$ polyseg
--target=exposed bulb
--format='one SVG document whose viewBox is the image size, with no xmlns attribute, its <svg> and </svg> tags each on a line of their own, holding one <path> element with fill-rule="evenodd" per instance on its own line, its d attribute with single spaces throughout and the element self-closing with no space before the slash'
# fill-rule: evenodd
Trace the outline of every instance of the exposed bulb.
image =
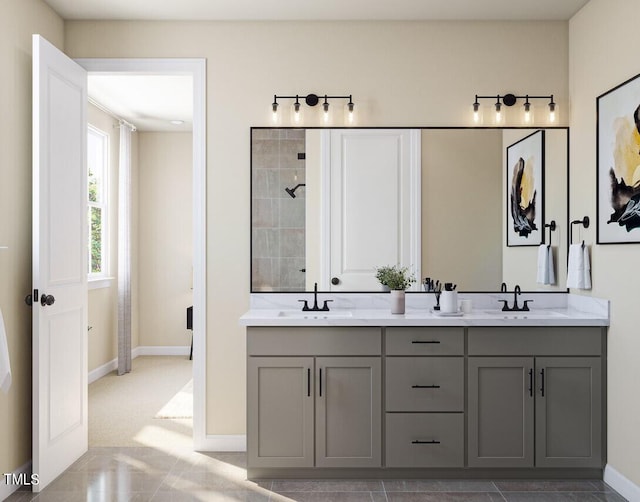
<svg viewBox="0 0 640 502">
<path fill-rule="evenodd" d="M 300 103 L 298 102 L 297 101 L 294 105 L 294 121 L 296 124 L 300 123 L 301 119 L 300 107 Z"/>
<path fill-rule="evenodd" d="M 275 124 L 277 124 L 279 119 L 278 112 L 278 105 L 275 101 L 272 105 L 272 122 Z"/>
<path fill-rule="evenodd" d="M 551 123 L 555 123 L 556 119 L 556 113 L 555 106 L 553 103 L 549 105 L 549 120 Z"/>
<path fill-rule="evenodd" d="M 532 119 L 531 117 L 530 102 L 529 104 L 528 102 L 524 104 L 524 121 L 526 124 L 530 124 Z"/>
<path fill-rule="evenodd" d="M 502 114 L 501 109 L 501 105 L 498 101 L 495 106 L 495 122 L 497 123 L 501 123 L 502 121 Z"/>
<path fill-rule="evenodd" d="M 329 121 L 329 103 L 325 101 L 325 103 L 323 103 L 323 118 L 325 123 L 328 123 Z"/>
<path fill-rule="evenodd" d="M 474 124 L 479 124 L 480 122 L 480 117 L 479 102 L 478 104 L 477 102 L 473 104 L 473 120 Z"/>
<path fill-rule="evenodd" d="M 354 105 L 351 101 L 348 105 L 348 121 L 351 125 L 354 121 Z"/>
</svg>

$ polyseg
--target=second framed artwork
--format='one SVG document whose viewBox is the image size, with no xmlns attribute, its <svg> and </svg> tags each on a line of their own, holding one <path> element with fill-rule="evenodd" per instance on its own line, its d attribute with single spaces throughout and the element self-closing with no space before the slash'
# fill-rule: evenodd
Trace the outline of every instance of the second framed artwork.
<svg viewBox="0 0 640 502">
<path fill-rule="evenodd" d="M 597 240 L 597 244 L 636 243 L 640 242 L 640 74 L 610 90 L 597 98 Z"/>
<path fill-rule="evenodd" d="M 537 246 L 544 242 L 544 168 L 545 149 L 544 140 L 544 131 L 536 131 L 507 147 L 506 163 L 507 211 L 507 227 L 506 231 L 507 239 L 507 246 Z"/>
</svg>

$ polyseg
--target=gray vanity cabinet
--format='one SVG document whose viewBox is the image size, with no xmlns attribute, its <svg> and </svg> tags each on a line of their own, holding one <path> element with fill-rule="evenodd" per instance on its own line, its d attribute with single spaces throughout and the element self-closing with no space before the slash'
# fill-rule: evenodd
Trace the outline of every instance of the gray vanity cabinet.
<svg viewBox="0 0 640 502">
<path fill-rule="evenodd" d="M 322 328 L 250 327 L 248 331 L 247 396 L 248 468 L 355 467 L 381 467 L 382 420 L 381 357 L 381 328 L 346 327 Z"/>
<path fill-rule="evenodd" d="M 602 382 L 601 359 L 597 357 L 536 357 L 536 367 L 539 388 L 536 397 L 536 467 L 602 467 Z"/>
<path fill-rule="evenodd" d="M 385 334 L 386 355 L 385 360 L 385 423 L 386 466 L 407 468 L 428 467 L 440 468 L 464 467 L 464 329 L 460 327 L 388 327 Z"/>
<path fill-rule="evenodd" d="M 475 357 L 468 360 L 468 466 L 473 467 L 532 467 L 534 462 L 534 398 L 528 389 L 529 371 L 533 375 L 533 357 Z"/>
<path fill-rule="evenodd" d="M 468 466 L 474 467 L 552 467 L 599 468 L 603 467 L 602 428 L 603 405 L 602 400 L 602 357 L 604 353 L 601 330 L 597 328 L 474 328 L 469 330 L 468 389 Z"/>
<path fill-rule="evenodd" d="M 248 405 L 248 464 L 258 467 L 312 467 L 314 463 L 314 401 L 312 388 L 314 365 L 313 357 L 249 357 L 247 369 L 249 398 Z"/>
<path fill-rule="evenodd" d="M 317 357 L 316 362 L 317 385 L 316 410 L 316 467 L 381 467 L 381 357 Z"/>
</svg>

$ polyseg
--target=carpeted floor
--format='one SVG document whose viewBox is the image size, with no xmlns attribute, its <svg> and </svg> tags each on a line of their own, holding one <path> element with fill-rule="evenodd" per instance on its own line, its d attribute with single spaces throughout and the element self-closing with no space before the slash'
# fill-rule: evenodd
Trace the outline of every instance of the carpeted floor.
<svg viewBox="0 0 640 502">
<path fill-rule="evenodd" d="M 149 446 L 164 449 L 175 449 L 192 448 L 193 443 L 192 394 L 192 361 L 182 356 L 142 356 L 133 360 L 131 373 L 118 377 L 115 371 L 89 385 L 89 447 Z"/>
</svg>

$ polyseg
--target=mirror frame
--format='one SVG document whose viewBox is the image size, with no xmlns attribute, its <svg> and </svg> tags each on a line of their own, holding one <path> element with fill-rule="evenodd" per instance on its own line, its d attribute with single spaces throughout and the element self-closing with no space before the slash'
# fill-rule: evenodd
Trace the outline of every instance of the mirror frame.
<svg viewBox="0 0 640 502">
<path fill-rule="evenodd" d="M 288 130 L 359 129 L 369 130 L 384 129 L 409 129 L 432 130 L 530 130 L 534 129 L 543 130 L 561 130 L 566 131 L 566 146 L 567 150 L 566 177 L 567 182 L 566 205 L 566 223 L 567 229 L 570 221 L 570 128 L 566 126 L 467 126 L 345 126 L 326 127 L 320 126 L 299 127 L 289 126 L 251 126 L 250 131 L 250 152 L 249 175 L 250 182 L 249 193 L 250 210 L 249 241 L 250 245 L 249 250 L 249 288 L 250 294 L 307 294 L 311 292 L 306 290 L 296 291 L 254 291 L 252 287 L 253 267 L 252 253 L 253 243 L 252 221 L 253 217 L 253 185 L 252 181 L 253 165 L 253 130 L 262 130 L 284 129 Z M 381 291 L 318 291 L 327 294 L 365 294 L 382 293 Z M 564 294 L 569 293 L 569 287 L 565 290 L 550 291 L 524 290 L 521 293 L 536 294 Z M 486 294 L 494 293 L 498 290 L 460 290 L 459 293 Z M 566 232 L 566 247 L 567 253 L 566 260 L 568 260 L 570 242 L 569 232 Z M 420 291 L 407 291 L 407 294 L 422 294 L 428 292 Z"/>
</svg>

